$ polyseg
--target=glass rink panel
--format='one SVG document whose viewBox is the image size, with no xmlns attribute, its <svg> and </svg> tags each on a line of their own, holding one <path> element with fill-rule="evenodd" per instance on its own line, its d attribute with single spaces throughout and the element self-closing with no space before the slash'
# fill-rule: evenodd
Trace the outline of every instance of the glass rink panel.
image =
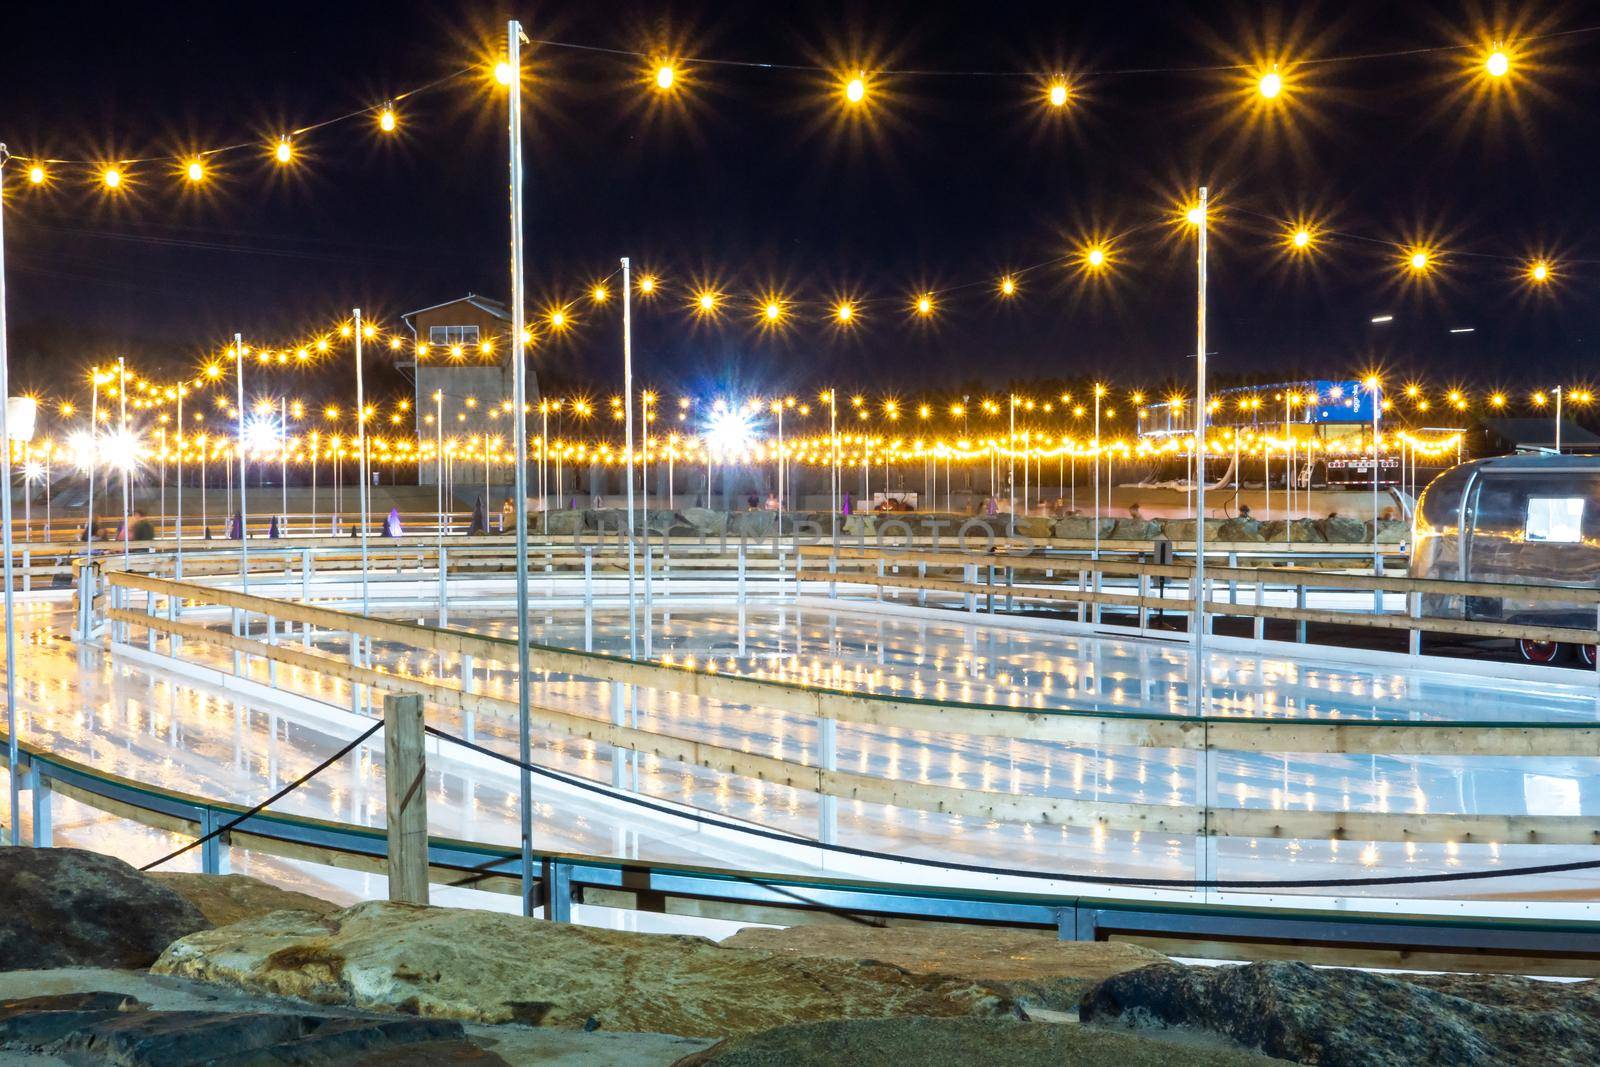
<svg viewBox="0 0 1600 1067">
<path fill-rule="evenodd" d="M 1186 895 L 1183 886 L 1118 887 L 1022 877 L 1020 872 L 1157 880 L 1307 881 L 1418 875 L 1600 859 L 1600 849 L 1572 839 L 1543 843 L 1518 820 L 1593 820 L 1600 811 L 1600 757 L 1429 752 L 1426 743 L 1379 753 L 1103 743 L 991 736 L 834 720 L 675 690 L 620 686 L 600 677 L 538 671 L 529 683 L 534 706 L 816 768 L 829 760 L 840 771 L 903 784 L 1105 811 L 1107 820 L 989 817 L 819 793 L 549 730 L 535 729 L 535 762 L 607 788 L 591 793 L 535 777 L 536 847 L 624 858 L 1033 891 Z M 648 625 L 652 660 L 805 687 L 1026 715 L 1071 713 L 1220 722 L 1389 724 L 1421 730 L 1453 724 L 1513 731 L 1528 724 L 1600 725 L 1600 689 L 1563 680 L 1502 679 L 1429 667 L 1339 663 L 1336 651 L 1210 652 L 1198 710 L 1189 645 L 1178 641 L 1102 636 L 929 610 L 885 612 L 751 600 L 744 607 L 678 604 L 647 621 L 617 602 L 533 610 L 529 628 L 533 643 L 626 656 Z M 241 670 L 255 689 L 198 680 L 162 668 L 159 657 L 84 651 L 61 639 L 68 609 L 29 605 L 19 695 L 22 737 L 110 773 L 239 802 L 254 802 L 326 757 L 351 735 L 318 709 L 350 709 L 350 686 L 333 676 L 251 658 Z M 1212 899 L 1290 895 L 1436 901 L 1486 914 L 1586 915 L 1600 893 L 1600 874 L 1576 871 L 1475 881 L 1368 886 L 1237 888 Z M 437 834 L 504 844 L 517 841 L 516 777 L 509 768 L 441 753 L 429 765 L 430 825 Z M 382 743 L 365 747 L 274 807 L 278 810 L 380 826 L 383 820 Z M 376 642 L 372 653 L 379 668 L 516 700 L 512 667 Z M 824 833 L 866 857 L 774 842 L 629 804 L 631 794 L 806 838 Z M 430 723 L 505 753 L 516 751 L 515 718 L 430 707 Z M 1384 835 L 1298 833 L 1306 817 L 1387 817 Z M 480 603 L 471 614 L 453 605 L 451 627 L 509 637 L 514 624 Z M 183 660 L 227 672 L 233 653 L 190 639 Z M 349 661 L 347 636 L 317 632 L 306 639 L 335 661 Z M 1128 812 L 1155 812 L 1149 826 L 1129 826 Z"/>
</svg>

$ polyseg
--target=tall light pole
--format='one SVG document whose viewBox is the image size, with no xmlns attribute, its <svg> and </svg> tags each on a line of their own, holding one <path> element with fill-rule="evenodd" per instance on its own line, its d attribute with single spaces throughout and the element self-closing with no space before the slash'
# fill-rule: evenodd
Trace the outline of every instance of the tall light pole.
<svg viewBox="0 0 1600 1067">
<path fill-rule="evenodd" d="M 239 481 L 241 561 L 241 585 L 244 592 L 249 592 L 248 542 L 248 515 L 246 481 L 246 435 L 243 373 L 244 357 L 241 333 L 235 332 L 233 349 L 235 358 Z"/>
<path fill-rule="evenodd" d="M 1106 389 L 1102 384 L 1096 383 L 1093 388 L 1094 403 L 1093 449 L 1095 478 L 1094 489 L 1093 558 L 1098 560 L 1100 548 L 1100 519 L 1101 513 L 1100 492 L 1101 472 L 1100 443 L 1099 438 L 1100 428 L 1101 401 Z"/>
<path fill-rule="evenodd" d="M 361 308 L 353 308 L 352 315 L 356 388 L 356 416 L 358 445 L 357 465 L 360 482 L 358 489 L 360 560 L 362 591 L 362 616 L 370 616 L 370 592 L 368 559 L 370 514 L 369 509 L 370 479 L 365 428 L 364 381 Z"/>
<path fill-rule="evenodd" d="M 1208 188 L 1201 186 L 1198 192 L 1197 245 L 1197 323 L 1195 433 L 1196 469 L 1195 566 L 1193 641 L 1197 675 L 1196 712 L 1203 714 L 1205 681 L 1204 640 L 1206 626 L 1205 585 L 1205 501 L 1206 481 L 1205 460 L 1208 411 L 1206 382 Z"/>
<path fill-rule="evenodd" d="M 7 343 L 3 222 L 4 165 L 8 158 L 6 146 L 0 142 L 0 484 L 5 488 L 0 494 L 0 532 L 3 536 L 3 562 L 0 566 L 0 579 L 3 583 L 4 649 L 7 678 L 5 701 L 10 815 L 10 839 L 13 846 L 21 845 L 20 810 L 19 741 L 16 722 L 16 683 L 20 674 L 16 659 L 13 577 L 13 547 L 9 421 L 9 353 Z"/>
<path fill-rule="evenodd" d="M 633 385 L 631 331 L 631 270 L 629 257 L 621 257 L 623 299 L 624 413 L 625 428 L 624 469 L 626 482 L 627 536 L 629 635 L 630 657 L 636 659 L 638 654 L 637 606 L 635 592 L 636 548 L 633 409 Z"/>
<path fill-rule="evenodd" d="M 508 147 L 513 367 L 513 429 L 515 460 L 514 487 L 516 534 L 516 635 L 518 650 L 518 723 L 522 909 L 525 916 L 531 916 L 534 909 L 531 760 L 530 661 L 527 636 L 528 592 L 527 450 L 526 427 L 526 370 L 523 221 L 523 173 L 521 139 L 521 100 L 520 49 L 523 35 L 519 20 L 509 20 L 507 32 L 507 63 L 509 74 L 508 117 Z"/>
<path fill-rule="evenodd" d="M 1556 454 L 1561 454 L 1562 450 L 1561 436 L 1562 428 L 1563 388 L 1558 386 L 1553 389 L 1555 400 L 1554 444 Z"/>
</svg>

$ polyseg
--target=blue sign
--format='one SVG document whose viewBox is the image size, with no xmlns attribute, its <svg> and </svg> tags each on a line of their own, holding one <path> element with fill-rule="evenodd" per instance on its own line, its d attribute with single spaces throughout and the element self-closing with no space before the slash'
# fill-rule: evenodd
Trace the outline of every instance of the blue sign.
<svg viewBox="0 0 1600 1067">
<path fill-rule="evenodd" d="M 1315 402 L 1308 405 L 1309 421 L 1315 423 L 1359 423 L 1370 424 L 1373 418 L 1376 403 L 1381 404 L 1383 389 L 1371 390 L 1358 380 L 1316 380 L 1304 383 L 1307 388 L 1315 389 Z"/>
</svg>

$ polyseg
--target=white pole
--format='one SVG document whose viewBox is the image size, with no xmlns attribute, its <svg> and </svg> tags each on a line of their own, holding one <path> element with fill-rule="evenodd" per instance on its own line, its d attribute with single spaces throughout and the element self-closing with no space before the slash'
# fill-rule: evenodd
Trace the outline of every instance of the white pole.
<svg viewBox="0 0 1600 1067">
<path fill-rule="evenodd" d="M 288 532 L 287 515 L 287 466 L 288 426 L 287 399 L 284 395 L 280 400 L 280 477 L 281 481 L 280 512 L 280 535 L 287 536 Z"/>
<path fill-rule="evenodd" d="M 1100 431 L 1100 412 L 1102 387 L 1097 383 L 1094 387 L 1094 421 L 1093 440 L 1094 462 L 1094 504 L 1093 549 L 1092 558 L 1098 561 L 1100 546 L 1100 519 L 1101 515 L 1100 492 L 1101 467 L 1099 435 Z"/>
<path fill-rule="evenodd" d="M 513 374 L 513 400 L 515 460 L 514 487 L 516 531 L 516 628 L 518 651 L 518 682 L 519 782 L 522 912 L 531 916 L 534 909 L 534 890 L 532 821 L 531 750 L 530 694 L 528 683 L 530 668 L 527 638 L 528 590 L 528 566 L 526 398 L 523 214 L 523 171 L 521 149 L 522 81 L 520 71 L 521 25 L 516 19 L 508 21 L 507 60 L 510 76 L 508 100 L 508 144 Z"/>
<path fill-rule="evenodd" d="M 634 459 L 632 351 L 631 342 L 631 274 L 629 257 L 621 257 L 623 300 L 624 418 L 625 424 L 624 472 L 626 481 L 627 537 L 629 636 L 630 658 L 638 657 L 638 636 L 636 590 L 636 549 Z"/>
<path fill-rule="evenodd" d="M 123 457 L 122 468 L 122 536 L 125 567 L 129 564 L 131 531 L 129 527 L 131 466 L 132 456 Z M 118 356 L 119 391 L 119 424 L 120 446 L 128 447 L 126 380 L 125 357 Z"/>
<path fill-rule="evenodd" d="M 4 626 L 4 649 L 7 678 L 5 701 L 10 814 L 10 841 L 13 846 L 21 845 L 20 810 L 19 742 L 16 719 L 16 682 L 20 675 L 16 659 L 13 577 L 13 547 L 10 444 L 7 406 L 9 395 L 9 355 L 7 343 L 3 224 L 3 189 L 0 189 L 0 482 L 5 488 L 0 494 L 0 531 L 3 535 L 3 572 L 0 577 L 3 582 Z M 4 164 L 7 159 L 6 146 L 0 143 L 0 187 L 4 186 Z"/>
<path fill-rule="evenodd" d="M 184 472 L 183 462 L 184 448 L 183 399 L 187 387 L 180 383 L 177 387 L 177 399 L 176 403 L 178 428 L 177 451 L 177 485 L 175 530 L 177 544 L 176 548 L 178 573 L 182 573 L 183 547 L 183 494 Z"/>
<path fill-rule="evenodd" d="M 1556 399 L 1554 435 L 1555 452 L 1559 455 L 1563 449 L 1561 441 L 1563 393 L 1562 387 L 1558 386 L 1553 390 Z"/>
<path fill-rule="evenodd" d="M 241 585 L 244 592 L 249 593 L 248 549 L 248 516 L 246 482 L 246 458 L 245 451 L 246 439 L 243 370 L 244 360 L 242 334 L 235 332 L 234 339 L 238 439 L 240 520 L 241 560 Z"/>
<path fill-rule="evenodd" d="M 1198 195 L 1197 253 L 1197 328 L 1195 432 L 1196 478 L 1194 617 L 1192 624 L 1198 688 L 1195 695 L 1197 713 L 1204 714 L 1204 688 L 1206 677 L 1204 658 L 1204 638 L 1206 626 L 1205 585 L 1205 502 L 1206 480 L 1205 464 L 1207 419 L 1206 372 L 1208 189 L 1201 186 Z"/>
<path fill-rule="evenodd" d="M 358 447 L 357 459 L 360 482 L 358 490 L 360 561 L 362 592 L 362 615 L 370 616 L 370 592 L 368 559 L 370 514 L 370 481 L 365 430 L 363 353 L 361 309 L 355 307 L 352 311 L 356 389 L 356 412 Z"/>
<path fill-rule="evenodd" d="M 1372 477 L 1372 522 L 1373 538 L 1372 542 L 1374 575 L 1378 573 L 1380 564 L 1379 557 L 1378 523 L 1379 475 L 1380 449 L 1379 445 L 1380 395 L 1380 386 L 1375 378 L 1369 390 L 1372 406 L 1372 460 L 1373 464 Z M 1377 595 L 1381 606 L 1383 593 L 1379 592 Z"/>
<path fill-rule="evenodd" d="M 1015 455 L 1017 444 L 1016 438 L 1015 415 L 1017 399 L 1015 392 L 1010 392 L 1009 397 L 1008 486 L 1009 511 L 1008 524 L 1008 537 L 1015 537 L 1016 502 L 1015 483 Z"/>
</svg>

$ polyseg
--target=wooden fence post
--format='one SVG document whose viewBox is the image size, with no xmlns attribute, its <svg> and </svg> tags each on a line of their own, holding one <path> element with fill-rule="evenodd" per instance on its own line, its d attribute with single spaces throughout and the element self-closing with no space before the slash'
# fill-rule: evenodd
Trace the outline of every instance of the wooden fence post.
<svg viewBox="0 0 1600 1067">
<path fill-rule="evenodd" d="M 390 694 L 383 697 L 387 795 L 388 878 L 390 901 L 427 905 L 429 899 L 428 868 L 428 844 L 423 704 L 419 694 Z"/>
</svg>

